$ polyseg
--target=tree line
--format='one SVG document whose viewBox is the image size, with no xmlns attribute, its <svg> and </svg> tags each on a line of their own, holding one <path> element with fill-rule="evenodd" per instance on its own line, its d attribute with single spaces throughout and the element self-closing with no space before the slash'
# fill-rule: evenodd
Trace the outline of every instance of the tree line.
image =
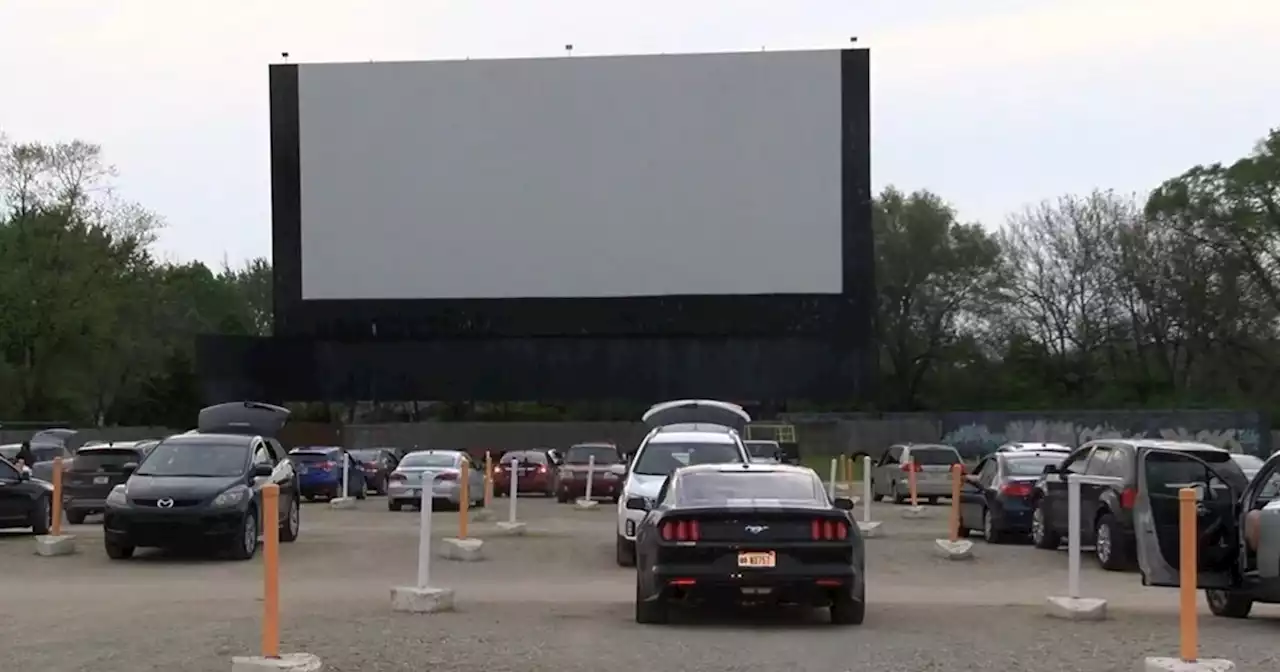
<svg viewBox="0 0 1280 672">
<path fill-rule="evenodd" d="M 1273 130 L 1237 161 L 1193 166 L 1141 195 L 1104 190 L 1061 196 L 1022 208 L 996 227 L 963 221 L 939 193 L 886 188 L 873 202 L 877 262 L 879 377 L 876 396 L 827 409 L 884 411 L 998 409 L 1223 407 L 1269 409 L 1280 407 L 1276 381 L 1280 364 L 1280 130 Z M 117 174 L 98 145 L 82 141 L 52 143 L 7 141 L 0 140 L 0 418 L 98 424 L 187 426 L 201 403 L 194 367 L 194 338 L 198 333 L 270 334 L 271 267 L 265 257 L 212 269 L 202 263 L 162 259 L 154 246 L 164 217 L 120 196 L 113 185 Z M 631 410 L 579 409 L 528 403 L 486 405 L 409 403 L 366 409 L 304 406 L 309 416 L 339 419 L 633 417 Z"/>
</svg>

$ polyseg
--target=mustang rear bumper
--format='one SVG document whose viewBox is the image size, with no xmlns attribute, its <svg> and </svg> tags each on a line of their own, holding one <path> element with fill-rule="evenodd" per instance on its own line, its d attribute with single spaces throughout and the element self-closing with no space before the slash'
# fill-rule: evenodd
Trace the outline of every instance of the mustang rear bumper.
<svg viewBox="0 0 1280 672">
<path fill-rule="evenodd" d="M 745 569 L 741 572 L 731 573 L 694 566 L 660 566 L 653 568 L 653 584 L 657 590 L 647 599 L 682 599 L 705 602 L 761 602 L 807 604 L 817 606 L 827 605 L 835 595 L 859 596 L 863 594 L 863 575 L 848 566 L 816 565 L 799 570 L 781 572 L 756 569 Z"/>
</svg>

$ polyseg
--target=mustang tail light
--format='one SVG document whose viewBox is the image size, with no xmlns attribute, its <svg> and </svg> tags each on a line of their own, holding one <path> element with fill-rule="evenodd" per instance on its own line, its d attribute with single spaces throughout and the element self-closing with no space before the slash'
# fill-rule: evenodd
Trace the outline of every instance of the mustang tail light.
<svg viewBox="0 0 1280 672">
<path fill-rule="evenodd" d="M 1000 492 L 1001 495 L 1012 497 L 1027 497 L 1032 494 L 1033 488 L 1030 483 L 1022 482 L 1007 483 L 1001 487 Z"/>
<path fill-rule="evenodd" d="M 695 520 L 680 520 L 678 521 L 667 521 L 663 523 L 660 528 L 660 533 L 663 540 L 668 541 L 698 541 L 700 537 L 699 523 Z"/>
<path fill-rule="evenodd" d="M 844 540 L 848 538 L 849 530 L 847 524 L 840 521 L 829 519 L 815 519 L 811 521 L 811 539 L 815 541 L 833 541 Z"/>
<path fill-rule="evenodd" d="M 1137 496 L 1137 489 L 1133 487 L 1128 487 L 1123 490 L 1121 494 L 1120 501 L 1122 508 L 1127 509 L 1131 509 L 1135 507 Z"/>
</svg>

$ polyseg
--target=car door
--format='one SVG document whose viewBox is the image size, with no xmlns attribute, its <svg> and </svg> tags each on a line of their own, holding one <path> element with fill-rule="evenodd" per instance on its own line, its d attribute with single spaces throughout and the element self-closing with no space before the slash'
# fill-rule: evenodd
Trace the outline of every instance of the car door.
<svg viewBox="0 0 1280 672">
<path fill-rule="evenodd" d="M 264 443 L 269 456 L 274 465 L 273 473 L 270 480 L 279 487 L 279 506 L 280 522 L 284 523 L 288 517 L 290 508 L 299 495 L 297 478 L 293 468 L 293 463 L 287 459 L 287 454 L 282 445 L 273 439 L 266 439 Z"/>
<path fill-rule="evenodd" d="M 892 446 L 882 456 L 874 469 L 873 484 L 874 494 L 884 496 L 890 493 L 892 480 L 896 477 L 896 470 L 902 458 L 903 446 Z"/>
<path fill-rule="evenodd" d="M 1067 485 L 1064 477 L 1068 474 L 1084 474 L 1090 456 L 1095 448 L 1095 444 L 1089 443 L 1067 456 L 1058 468 L 1058 473 L 1046 475 L 1044 485 L 1045 491 L 1043 506 L 1046 524 L 1054 531 L 1061 534 L 1067 530 Z M 1082 514 L 1082 520 L 1088 519 Z"/>
<path fill-rule="evenodd" d="M 1196 491 L 1195 539 L 1197 558 L 1197 588 L 1232 588 L 1238 586 L 1235 568 L 1240 556 L 1240 494 L 1207 463 L 1188 453 L 1149 448 L 1140 454 L 1138 460 L 1138 487 L 1134 515 L 1138 562 L 1144 585 L 1175 587 L 1180 585 L 1180 569 L 1182 530 L 1180 490 L 1187 487 Z"/>
<path fill-rule="evenodd" d="M 258 505 L 257 509 L 260 513 L 264 510 L 262 496 L 262 487 L 272 481 L 276 464 L 265 441 L 260 438 L 256 438 L 252 448 L 253 453 L 251 469 L 256 469 L 258 465 L 265 464 L 273 468 L 273 475 L 267 476 L 253 475 L 253 485 L 254 497 Z M 264 521 L 260 521 L 260 529 Z"/>
<path fill-rule="evenodd" d="M 1096 520 L 1103 494 L 1112 486 L 1099 484 L 1082 483 L 1080 487 L 1081 510 L 1080 531 L 1082 541 L 1086 544 L 1092 543 L 1096 531 L 1092 522 Z M 1124 459 L 1112 445 L 1100 443 L 1095 446 L 1085 466 L 1084 474 L 1092 476 L 1107 476 L 1109 472 L 1109 461 L 1113 458 Z M 1065 498 L 1062 510 L 1066 510 Z M 1066 521 L 1064 517 L 1064 530 Z"/>
<path fill-rule="evenodd" d="M 982 509 L 985 504 L 985 490 L 984 483 L 993 482 L 997 466 L 995 456 L 988 456 L 979 462 L 972 475 L 965 478 L 962 484 L 961 495 L 961 515 L 966 524 L 974 524 L 978 521 L 981 521 Z"/>
<path fill-rule="evenodd" d="M 483 465 L 473 456 L 468 455 L 469 469 L 468 481 L 469 497 L 473 500 L 479 499 L 484 491 L 484 483 L 485 475 Z"/>
<path fill-rule="evenodd" d="M 27 520 L 28 516 L 30 498 L 24 484 L 17 467 L 0 457 L 0 522 L 7 523 Z"/>
</svg>

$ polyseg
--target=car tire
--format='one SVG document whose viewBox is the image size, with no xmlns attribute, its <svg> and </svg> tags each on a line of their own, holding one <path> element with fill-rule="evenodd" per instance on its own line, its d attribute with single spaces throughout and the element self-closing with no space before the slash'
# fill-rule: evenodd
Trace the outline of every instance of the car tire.
<svg viewBox="0 0 1280 672">
<path fill-rule="evenodd" d="M 49 497 L 43 496 L 36 500 L 30 512 L 30 521 L 32 529 L 35 535 L 48 535 L 52 527 L 52 523 L 51 502 Z"/>
<path fill-rule="evenodd" d="M 366 489 L 362 487 L 357 490 L 355 497 L 358 500 L 365 500 L 367 497 Z"/>
<path fill-rule="evenodd" d="M 249 509 L 241 520 L 239 530 L 229 544 L 228 550 L 231 558 L 235 560 L 248 560 L 253 558 L 257 551 L 259 530 L 257 512 L 253 509 Z"/>
<path fill-rule="evenodd" d="M 900 505 L 906 503 L 907 497 L 899 493 L 898 484 L 895 480 L 891 485 L 891 498 L 894 503 Z"/>
<path fill-rule="evenodd" d="M 557 501 L 561 504 L 565 504 L 569 502 L 569 499 L 566 493 L 561 492 L 557 497 Z"/>
<path fill-rule="evenodd" d="M 300 506 L 296 497 L 291 499 L 290 510 L 285 520 L 281 525 L 279 531 L 279 539 L 283 542 L 294 542 L 298 537 L 300 530 Z"/>
<path fill-rule="evenodd" d="M 1061 536 L 1048 526 L 1043 509 L 1043 499 L 1036 503 L 1033 513 L 1032 534 L 1033 545 L 1037 548 L 1044 550 L 1056 550 L 1061 542 Z"/>
<path fill-rule="evenodd" d="M 636 586 L 635 609 L 635 622 L 641 624 L 664 624 L 668 622 L 669 617 L 667 601 L 660 595 L 652 600 L 646 601 L 643 596 L 639 577 L 637 577 Z"/>
<path fill-rule="evenodd" d="M 87 512 L 81 511 L 67 511 L 66 516 L 68 523 L 73 524 L 83 524 L 88 516 Z"/>
<path fill-rule="evenodd" d="M 636 567 L 635 543 L 618 534 L 616 540 L 616 562 L 619 567 Z"/>
<path fill-rule="evenodd" d="M 1114 516 L 1110 512 L 1101 514 L 1095 525 L 1095 556 L 1100 567 L 1108 571 L 1123 571 L 1127 566 L 1127 558 L 1123 541 Z"/>
<path fill-rule="evenodd" d="M 389 511 L 397 512 L 402 510 L 403 506 L 401 502 L 395 499 L 387 498 L 387 507 Z"/>
<path fill-rule="evenodd" d="M 127 560 L 133 557 L 135 551 L 135 547 L 126 545 L 114 544 L 108 541 L 104 542 L 105 552 L 110 560 Z"/>
<path fill-rule="evenodd" d="M 1206 601 L 1211 611 L 1215 616 L 1239 619 L 1243 619 L 1248 617 L 1254 604 L 1254 600 L 1242 594 L 1229 591 L 1213 589 L 1205 589 Z"/>
<path fill-rule="evenodd" d="M 996 526 L 996 522 L 989 509 L 983 508 L 983 525 L 982 529 L 984 541 L 989 544 L 999 544 L 1003 542 L 1004 538 L 1003 531 Z"/>
<path fill-rule="evenodd" d="M 831 625 L 860 625 L 864 622 L 866 609 L 865 592 L 865 582 L 857 598 L 843 593 L 833 600 L 829 608 Z"/>
<path fill-rule="evenodd" d="M 880 502 L 884 500 L 884 496 L 879 494 L 878 493 L 874 479 L 871 481 L 872 499 L 873 502 Z"/>
</svg>

